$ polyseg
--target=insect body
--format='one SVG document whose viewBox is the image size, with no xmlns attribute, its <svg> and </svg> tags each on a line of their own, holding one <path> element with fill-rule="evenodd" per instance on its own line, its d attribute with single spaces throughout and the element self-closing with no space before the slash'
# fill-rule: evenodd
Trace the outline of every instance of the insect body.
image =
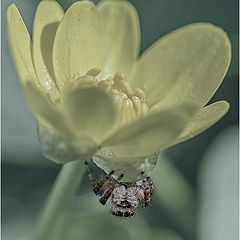
<svg viewBox="0 0 240 240">
<path fill-rule="evenodd" d="M 142 179 L 136 182 L 129 183 L 121 182 L 123 175 L 124 174 L 120 175 L 118 179 L 114 179 L 112 176 L 115 171 L 111 171 L 109 174 L 105 174 L 97 183 L 93 177 L 87 161 L 86 163 L 88 176 L 92 184 L 94 193 L 100 197 L 100 203 L 104 205 L 108 202 L 110 207 L 111 214 L 120 217 L 130 217 L 134 215 L 135 210 L 140 203 L 143 207 L 147 207 L 149 205 L 151 197 L 154 191 L 153 184 L 150 177 L 144 176 L 144 173 L 142 173 Z"/>
</svg>

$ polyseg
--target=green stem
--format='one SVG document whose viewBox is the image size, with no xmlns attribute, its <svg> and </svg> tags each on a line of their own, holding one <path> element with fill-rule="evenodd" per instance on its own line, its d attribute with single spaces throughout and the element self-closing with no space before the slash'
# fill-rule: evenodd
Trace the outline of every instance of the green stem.
<svg viewBox="0 0 240 240">
<path fill-rule="evenodd" d="M 60 239 L 58 235 L 63 228 L 64 223 L 64 219 L 66 212 L 66 210 L 82 179 L 85 168 L 84 167 L 83 161 L 79 160 L 80 161 L 75 161 L 67 163 L 63 166 L 59 174 L 56 179 L 52 189 L 42 213 L 39 224 L 35 233 L 34 240 L 47 240 Z"/>
</svg>

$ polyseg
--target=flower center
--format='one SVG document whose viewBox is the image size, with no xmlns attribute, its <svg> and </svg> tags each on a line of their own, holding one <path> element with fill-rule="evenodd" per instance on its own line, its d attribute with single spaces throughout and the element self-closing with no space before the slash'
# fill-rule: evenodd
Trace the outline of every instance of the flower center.
<svg viewBox="0 0 240 240">
<path fill-rule="evenodd" d="M 139 88 L 134 89 L 130 86 L 129 82 L 126 81 L 125 76 L 121 73 L 117 73 L 112 77 L 103 80 L 99 80 L 97 77 L 101 71 L 100 69 L 94 68 L 87 72 L 85 76 L 80 76 L 77 74 L 71 77 L 66 81 L 66 85 L 72 88 L 78 87 L 85 88 L 94 87 L 98 87 L 102 89 L 109 95 L 110 95 L 114 102 L 117 110 L 117 127 L 125 125 L 131 123 L 135 121 L 139 118 L 146 116 L 148 112 L 148 106 L 145 100 L 145 94 L 143 90 Z"/>
</svg>

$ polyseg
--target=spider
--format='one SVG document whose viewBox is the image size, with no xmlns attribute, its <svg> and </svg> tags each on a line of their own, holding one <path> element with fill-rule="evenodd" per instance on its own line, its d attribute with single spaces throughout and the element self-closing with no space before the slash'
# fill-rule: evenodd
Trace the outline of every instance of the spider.
<svg viewBox="0 0 240 240">
<path fill-rule="evenodd" d="M 123 177 L 123 173 L 116 179 L 112 177 L 114 170 L 109 173 L 104 173 L 103 177 L 97 182 L 93 176 L 88 162 L 85 162 L 87 170 L 88 177 L 92 185 L 93 191 L 96 195 L 100 197 L 99 202 L 104 205 L 108 202 L 110 207 L 110 213 L 118 217 L 132 217 L 136 208 L 140 203 L 142 207 L 146 207 L 149 205 L 151 197 L 154 191 L 154 187 L 150 177 L 144 175 L 144 172 L 141 172 L 142 178 L 141 180 L 134 182 L 126 183 L 128 182 L 120 182 Z"/>
</svg>

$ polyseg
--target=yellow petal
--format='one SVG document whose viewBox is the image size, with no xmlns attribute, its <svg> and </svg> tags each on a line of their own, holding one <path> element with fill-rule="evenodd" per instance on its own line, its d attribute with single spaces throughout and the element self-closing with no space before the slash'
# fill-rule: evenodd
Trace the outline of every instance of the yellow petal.
<svg viewBox="0 0 240 240">
<path fill-rule="evenodd" d="M 87 139 L 83 139 L 79 140 L 75 143 L 74 138 L 66 138 L 68 139 L 63 138 L 58 134 L 40 125 L 38 127 L 38 132 L 39 140 L 41 144 L 42 150 L 43 155 L 49 159 L 53 161 L 58 163 L 62 163 L 62 164 L 70 161 L 88 159 L 97 146 L 92 142 Z"/>
<path fill-rule="evenodd" d="M 226 114 L 229 109 L 229 103 L 225 101 L 218 101 L 203 108 L 194 118 L 187 126 L 185 129 L 172 145 L 185 141 L 199 134 L 204 131 L 210 127 L 218 121 Z"/>
<path fill-rule="evenodd" d="M 83 75 L 89 70 L 96 67 L 101 68 L 100 63 L 101 53 L 102 49 L 101 26 L 99 14 L 95 5 L 89 1 L 80 1 L 75 3 L 69 8 L 65 14 L 63 19 L 59 25 L 54 42 L 53 55 L 53 65 L 57 83 L 58 87 L 60 88 L 64 85 L 65 80 L 74 74 L 78 73 L 79 75 Z"/>
<path fill-rule="evenodd" d="M 37 75 L 41 85 L 45 88 L 47 92 L 53 93 L 57 91 L 54 80 L 52 60 L 52 53 L 53 43 L 58 25 L 64 15 L 63 9 L 61 7 L 56 1 L 41 1 L 39 4 L 35 14 L 33 28 L 33 58 Z"/>
<path fill-rule="evenodd" d="M 226 33 L 220 28 L 208 23 L 199 23 L 185 26 L 165 36 L 150 47 L 143 55 L 140 59 L 137 67 L 131 79 L 133 85 L 142 89 L 147 93 L 147 101 L 149 105 L 158 104 L 162 107 L 164 104 L 175 103 L 192 102 L 198 104 L 203 107 L 213 95 L 221 83 L 226 73 L 230 63 L 231 55 L 231 45 Z"/>
<path fill-rule="evenodd" d="M 185 127 L 196 110 L 196 108 L 192 106 L 178 106 L 175 108 L 169 109 L 158 112 L 150 115 L 120 130 L 113 136 L 103 143 L 103 147 L 107 147 L 111 149 L 111 151 L 119 157 L 139 157 L 148 156 L 153 154 L 157 152 L 162 148 L 174 141 L 181 132 Z"/>
<path fill-rule="evenodd" d="M 8 39 L 9 45 L 14 62 L 16 69 L 22 84 L 24 85 L 27 81 L 32 80 L 35 82 L 37 82 L 32 60 L 31 51 L 32 43 L 28 31 L 22 18 L 15 4 L 11 4 L 7 10 L 7 23 Z"/>
<path fill-rule="evenodd" d="M 27 83 L 24 87 L 25 93 L 27 100 L 28 103 L 32 111 L 37 119 L 44 127 L 49 128 L 55 131 L 59 132 L 59 134 L 66 134 L 68 131 L 66 127 L 63 119 L 59 112 L 56 108 L 49 100 L 35 85 L 31 83 Z"/>
<path fill-rule="evenodd" d="M 138 15 L 135 9 L 129 2 L 123 1 L 103 1 L 98 5 L 98 9 L 101 15 L 101 19 L 103 24 L 103 34 L 104 38 L 103 47 L 105 51 L 104 53 L 103 66 L 103 72 L 104 76 L 112 76 L 117 72 L 121 72 L 127 75 L 130 71 L 135 60 L 138 57 L 140 44 L 140 33 L 139 20 Z"/>
<path fill-rule="evenodd" d="M 125 174 L 121 181 L 128 182 L 134 182 L 140 179 L 142 179 L 142 175 L 141 172 L 143 172 L 147 175 L 149 175 L 152 170 L 154 169 L 157 164 L 158 160 L 158 154 L 155 154 L 151 156 L 145 157 L 135 157 L 133 158 L 129 156 L 123 157 L 125 158 L 120 158 L 113 153 L 110 148 L 102 148 L 93 155 L 92 158 L 94 162 L 97 166 L 103 170 L 108 173 L 114 170 L 114 174 L 113 177 L 118 178 L 121 174 Z"/>
<path fill-rule="evenodd" d="M 103 91 L 97 88 L 78 88 L 67 92 L 63 97 L 62 101 L 63 107 L 63 111 L 67 120 L 72 127 L 77 136 L 82 137 L 87 137 L 91 138 L 95 141 L 98 142 L 104 137 L 107 132 L 112 126 L 115 120 L 115 112 L 114 105 L 110 97 Z"/>
</svg>

